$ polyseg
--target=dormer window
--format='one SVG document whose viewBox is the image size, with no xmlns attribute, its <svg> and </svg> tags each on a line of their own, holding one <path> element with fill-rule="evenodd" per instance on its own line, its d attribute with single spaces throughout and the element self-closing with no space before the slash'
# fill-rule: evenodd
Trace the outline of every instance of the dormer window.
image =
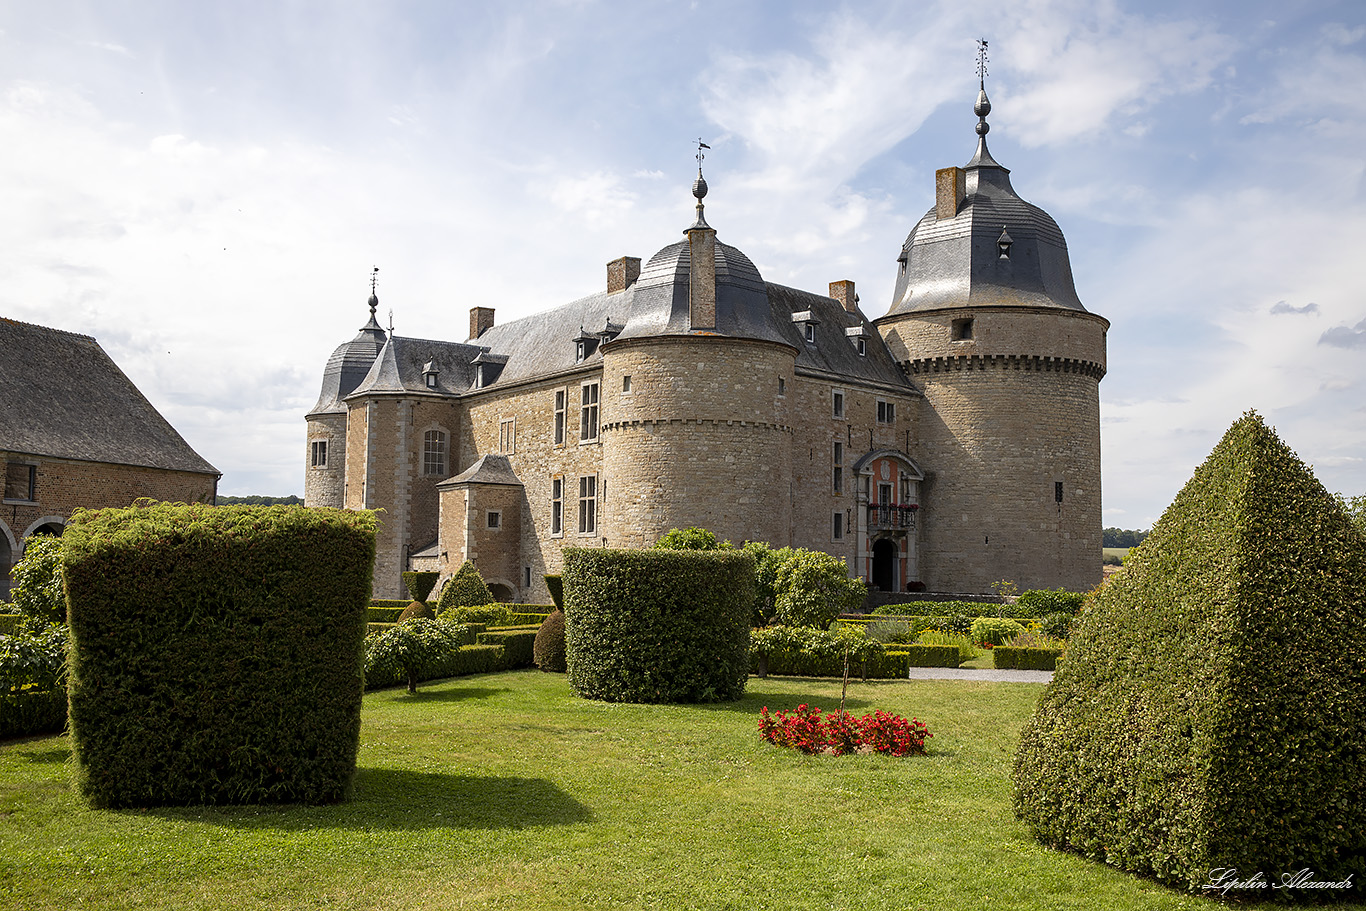
<svg viewBox="0 0 1366 911">
<path fill-rule="evenodd" d="M 853 343 L 859 356 L 865 358 L 867 349 L 864 330 L 862 325 L 846 328 L 846 335 Z"/>
<path fill-rule="evenodd" d="M 818 321 L 811 309 L 793 313 L 791 318 L 794 324 L 798 325 L 806 342 L 811 343 L 815 343 L 815 327 Z"/>
<path fill-rule="evenodd" d="M 1010 251 L 1013 241 L 1004 226 L 997 242 L 999 259 L 1010 259 Z"/>
<path fill-rule="evenodd" d="M 431 389 L 438 389 L 439 373 L 436 367 L 434 361 L 430 360 L 423 366 L 423 377 L 426 388 Z"/>
<path fill-rule="evenodd" d="M 815 327 L 814 323 L 805 323 L 805 340 L 809 343 L 815 343 Z"/>
<path fill-rule="evenodd" d="M 491 385 L 495 382 L 509 359 L 507 355 L 495 355 L 484 349 L 472 361 L 475 371 L 475 377 L 474 388 L 481 389 Z"/>
<path fill-rule="evenodd" d="M 575 345 L 575 363 L 586 361 L 594 353 L 600 340 L 600 335 L 585 332 L 581 326 L 579 335 L 574 339 Z"/>
<path fill-rule="evenodd" d="M 860 357 L 866 357 L 866 340 L 862 337 L 857 337 L 856 344 L 857 352 Z"/>
</svg>

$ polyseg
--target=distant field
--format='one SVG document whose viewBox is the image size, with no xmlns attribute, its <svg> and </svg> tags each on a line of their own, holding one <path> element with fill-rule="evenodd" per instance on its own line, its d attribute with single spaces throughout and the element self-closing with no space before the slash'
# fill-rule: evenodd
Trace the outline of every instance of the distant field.
<svg viewBox="0 0 1366 911">
<path fill-rule="evenodd" d="M 1122 559 L 1126 556 L 1130 548 L 1118 547 L 1104 547 L 1103 552 L 1104 556 L 1116 556 Z"/>
</svg>

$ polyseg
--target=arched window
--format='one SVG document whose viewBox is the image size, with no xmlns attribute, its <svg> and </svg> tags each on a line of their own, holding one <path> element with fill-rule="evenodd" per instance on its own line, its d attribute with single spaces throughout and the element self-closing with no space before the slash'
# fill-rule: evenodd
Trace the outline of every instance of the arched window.
<svg viewBox="0 0 1366 911">
<path fill-rule="evenodd" d="M 427 430 L 424 435 L 423 462 L 423 476 L 444 476 L 446 472 L 446 434 L 439 430 Z"/>
</svg>

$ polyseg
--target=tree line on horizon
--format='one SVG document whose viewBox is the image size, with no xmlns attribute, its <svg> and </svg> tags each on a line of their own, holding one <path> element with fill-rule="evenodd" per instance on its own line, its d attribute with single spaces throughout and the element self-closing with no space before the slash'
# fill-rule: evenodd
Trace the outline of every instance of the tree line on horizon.
<svg viewBox="0 0 1366 911">
<path fill-rule="evenodd" d="M 233 496 L 217 495 L 216 500 L 216 505 L 304 505 L 304 499 L 295 495 L 276 497 L 259 495 Z"/>
</svg>

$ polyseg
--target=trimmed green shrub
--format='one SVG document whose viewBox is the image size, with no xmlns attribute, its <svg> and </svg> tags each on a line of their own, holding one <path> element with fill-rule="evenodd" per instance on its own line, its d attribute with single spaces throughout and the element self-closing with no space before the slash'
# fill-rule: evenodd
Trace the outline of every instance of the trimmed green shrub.
<svg viewBox="0 0 1366 911">
<path fill-rule="evenodd" d="M 375 546 L 376 519 L 372 512 L 280 506 L 266 507 L 141 503 L 131 508 L 75 512 L 62 538 L 62 570 L 69 602 L 71 645 L 69 677 L 71 737 L 79 788 L 95 807 L 277 802 L 328 803 L 347 796 L 356 767 L 362 692 L 363 644 Z"/>
<path fill-rule="evenodd" d="M 400 623 L 412 619 L 435 619 L 436 615 L 434 610 L 427 602 L 421 601 L 414 601 L 398 615 L 395 622 Z"/>
<path fill-rule="evenodd" d="M 487 631 L 478 635 L 476 644 L 487 645 L 498 645 L 504 647 L 504 668 L 509 669 L 527 668 L 534 666 L 534 645 L 538 629 L 524 629 L 520 630 L 500 629 Z"/>
<path fill-rule="evenodd" d="M 373 689 L 408 682 L 411 693 L 419 682 L 478 673 L 485 673 L 505 669 L 502 645 L 474 645 L 478 627 L 425 619 L 414 619 L 367 638 L 365 662 L 366 688 Z"/>
<path fill-rule="evenodd" d="M 960 666 L 963 660 L 957 644 L 930 644 L 918 643 L 909 645 L 898 645 L 888 650 L 889 654 L 906 654 L 908 661 L 908 667 L 938 667 L 955 668 Z"/>
<path fill-rule="evenodd" d="M 410 600 L 400 599 L 371 599 L 369 603 L 369 607 L 377 609 L 391 609 L 399 613 L 412 603 Z"/>
<path fill-rule="evenodd" d="M 1074 616 L 1081 610 L 1085 597 L 1084 593 L 1071 592 L 1060 588 L 1055 590 L 1028 590 L 1019 595 L 1015 605 L 1016 611 L 1012 616 L 1020 617 L 1041 618 L 1054 613 L 1062 613 Z"/>
<path fill-rule="evenodd" d="M 555 609 L 563 610 L 563 582 L 561 574 L 545 574 L 543 577 L 545 581 L 553 602 Z"/>
<path fill-rule="evenodd" d="M 841 626 L 826 630 L 803 627 L 772 626 L 751 631 L 749 649 L 752 669 L 762 676 L 770 674 L 797 676 L 843 676 L 844 660 L 847 651 L 851 676 L 877 676 L 884 650 L 881 643 L 865 636 L 862 630 Z"/>
<path fill-rule="evenodd" d="M 60 733 L 66 728 L 68 696 L 64 689 L 0 694 L 0 739 L 51 733 Z"/>
<path fill-rule="evenodd" d="M 566 650 L 570 687 L 580 696 L 612 702 L 708 702 L 737 699 L 743 694 L 748 672 L 748 643 L 754 569 L 753 558 L 741 551 L 624 550 L 569 548 L 564 553 Z"/>
<path fill-rule="evenodd" d="M 945 632 L 933 629 L 926 629 L 919 634 L 915 641 L 916 644 L 925 645 L 950 646 L 958 649 L 960 663 L 976 658 L 979 652 L 969 636 L 965 634 Z"/>
<path fill-rule="evenodd" d="M 1044 670 L 1051 671 L 1055 670 L 1057 661 L 1062 655 L 1062 648 L 1003 645 L 992 649 L 993 666 L 998 669 Z"/>
<path fill-rule="evenodd" d="M 1013 620 L 989 617 L 980 617 L 973 620 L 968 635 L 974 644 L 985 646 L 997 646 L 1003 644 L 1015 636 L 1025 632 L 1025 627 Z"/>
<path fill-rule="evenodd" d="M 659 539 L 653 547 L 660 549 L 709 551 L 731 548 L 730 541 L 720 541 L 713 532 L 703 528 L 690 527 L 685 529 L 673 528 Z"/>
<path fill-rule="evenodd" d="M 30 537 L 27 541 L 22 559 L 10 571 L 13 584 L 10 594 L 13 606 L 20 614 L 31 620 L 49 624 L 66 622 L 67 616 L 66 598 L 63 591 L 60 560 L 62 543 L 59 537 L 40 535 Z"/>
<path fill-rule="evenodd" d="M 437 618 L 444 622 L 460 624 L 477 623 L 489 627 L 507 626 L 510 622 L 511 614 L 505 606 L 489 603 L 482 606 L 474 607 L 456 607 L 441 611 Z"/>
<path fill-rule="evenodd" d="M 548 672 L 563 673 L 567 671 L 565 652 L 565 624 L 563 610 L 557 610 L 546 617 L 538 631 L 533 643 L 533 663 L 543 671 Z"/>
<path fill-rule="evenodd" d="M 439 571 L 405 571 L 401 575 L 404 586 L 414 602 L 425 602 L 439 579 Z"/>
<path fill-rule="evenodd" d="M 1072 631 L 1067 654 L 1021 735 L 1013 772 L 1015 810 L 1038 840 L 1199 892 L 1216 868 L 1236 869 L 1241 873 L 1311 870 L 1316 880 L 1366 879 L 1366 687 L 1362 686 L 1366 636 L 1366 548 L 1360 535 L 1312 474 L 1255 414 L 1249 413 L 1233 425 L 1119 572 L 1102 588 Z"/>
<path fill-rule="evenodd" d="M 366 618 L 369 623 L 383 623 L 390 624 L 398 622 L 400 616 L 406 609 L 406 607 L 378 607 L 372 606 L 367 608 Z"/>
<path fill-rule="evenodd" d="M 490 604 L 495 600 L 473 563 L 466 561 L 447 582 L 440 595 L 437 606 L 438 615 L 453 608 L 462 607 L 475 607 Z"/>
<path fill-rule="evenodd" d="M 25 619 L 22 614 L 14 613 L 0 613 L 0 635 L 11 635 L 17 632 Z"/>
<path fill-rule="evenodd" d="M 519 626 L 517 625 L 538 626 L 554 611 L 542 612 L 528 612 L 519 611 L 509 614 L 508 625 Z"/>
</svg>

